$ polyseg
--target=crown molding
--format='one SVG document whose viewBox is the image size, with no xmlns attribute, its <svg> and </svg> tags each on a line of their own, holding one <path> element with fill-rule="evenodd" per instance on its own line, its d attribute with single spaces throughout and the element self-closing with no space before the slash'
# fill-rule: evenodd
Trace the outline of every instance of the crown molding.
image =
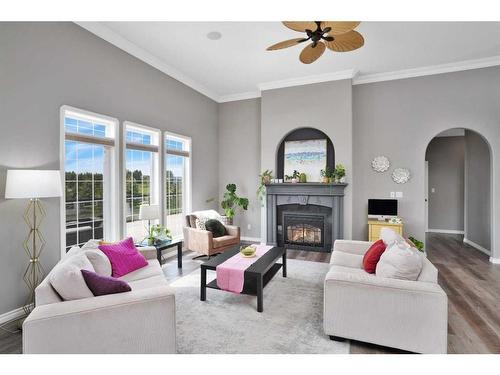
<svg viewBox="0 0 500 375">
<path fill-rule="evenodd" d="M 258 84 L 258 88 L 262 91 L 297 86 L 305 85 L 324 82 L 340 80 L 349 79 L 353 79 L 357 75 L 357 71 L 353 69 L 346 70 L 330 73 L 315 75 L 306 76 L 302 77 L 268 82 Z"/>
<path fill-rule="evenodd" d="M 79 26 L 121 49 L 164 73 L 200 93 L 219 103 L 219 95 L 167 64 L 162 60 L 123 37 L 106 26 L 99 22 L 74 22 Z"/>
<path fill-rule="evenodd" d="M 383 73 L 360 75 L 353 79 L 353 84 L 356 85 L 401 79 L 425 76 L 462 71 L 496 66 L 500 65 L 500 56 L 493 56 L 487 58 L 468 60 L 444 64 L 402 70 Z"/>
<path fill-rule="evenodd" d="M 246 92 L 240 93 L 221 96 L 219 98 L 218 102 L 220 103 L 236 101 L 250 99 L 257 98 L 261 97 L 261 92 L 259 91 L 249 91 L 251 92 Z"/>
</svg>

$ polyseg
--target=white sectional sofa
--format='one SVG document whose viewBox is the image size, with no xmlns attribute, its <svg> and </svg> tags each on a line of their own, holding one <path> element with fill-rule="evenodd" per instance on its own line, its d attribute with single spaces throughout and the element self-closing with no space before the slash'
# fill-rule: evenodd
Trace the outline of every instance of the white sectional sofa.
<svg viewBox="0 0 500 375">
<path fill-rule="evenodd" d="M 175 296 L 172 290 L 168 286 L 156 257 L 155 248 L 139 248 L 148 261 L 148 265 L 122 277 L 131 287 L 132 291 L 128 292 L 67 301 L 63 301 L 53 288 L 46 277 L 35 290 L 36 307 L 23 323 L 23 353 L 176 353 Z"/>
<path fill-rule="evenodd" d="M 325 278 L 324 285 L 324 332 L 333 339 L 351 339 L 421 353 L 447 353 L 447 296 L 437 282 L 438 271 L 427 258 L 424 259 L 422 271 L 416 281 L 382 278 L 364 271 L 362 264 L 363 256 L 373 242 L 337 240 L 334 245 L 330 269 Z"/>
</svg>

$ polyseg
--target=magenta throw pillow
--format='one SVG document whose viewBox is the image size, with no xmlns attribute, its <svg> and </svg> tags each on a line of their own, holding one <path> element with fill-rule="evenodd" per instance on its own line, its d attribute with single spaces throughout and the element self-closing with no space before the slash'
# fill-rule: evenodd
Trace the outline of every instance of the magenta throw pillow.
<svg viewBox="0 0 500 375">
<path fill-rule="evenodd" d="M 94 296 L 98 296 L 126 292 L 131 291 L 129 284 L 122 280 L 113 277 L 105 276 L 98 275 L 97 273 L 83 269 L 82 268 L 81 272 L 86 284 L 91 291 Z"/>
<path fill-rule="evenodd" d="M 143 267 L 148 264 L 145 258 L 137 249 L 134 244 L 132 237 L 129 237 L 117 243 L 99 245 L 98 247 L 110 260 L 112 268 L 112 277 L 120 277 Z"/>
</svg>

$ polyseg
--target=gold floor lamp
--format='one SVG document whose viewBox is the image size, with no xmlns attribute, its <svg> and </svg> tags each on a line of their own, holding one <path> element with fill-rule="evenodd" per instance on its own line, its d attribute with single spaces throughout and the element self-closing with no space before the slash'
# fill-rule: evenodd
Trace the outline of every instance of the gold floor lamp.
<svg viewBox="0 0 500 375">
<path fill-rule="evenodd" d="M 62 184 L 60 172 L 57 170 L 7 170 L 7 176 L 5 194 L 5 199 L 30 199 L 23 217 L 29 229 L 29 233 L 23 243 L 23 247 L 29 259 L 29 262 L 23 276 L 25 282 L 29 291 L 28 299 L 23 308 L 26 315 L 30 313 L 34 307 L 34 293 L 35 289 L 43 279 L 44 275 L 44 270 L 40 262 L 40 256 L 46 243 L 40 229 L 40 225 L 45 215 L 45 211 L 40 200 L 41 198 L 60 197 L 62 193 Z"/>
</svg>

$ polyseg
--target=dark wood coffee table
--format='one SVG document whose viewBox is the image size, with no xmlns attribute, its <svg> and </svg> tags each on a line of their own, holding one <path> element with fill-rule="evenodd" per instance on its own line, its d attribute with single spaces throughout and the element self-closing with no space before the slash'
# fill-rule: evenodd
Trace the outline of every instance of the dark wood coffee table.
<svg viewBox="0 0 500 375">
<path fill-rule="evenodd" d="M 257 312 L 263 312 L 263 289 L 266 285 L 276 274 L 281 267 L 283 276 L 286 277 L 286 249 L 282 247 L 274 247 L 266 253 L 245 270 L 244 275 L 244 285 L 242 294 L 257 296 Z M 224 252 L 209 260 L 201 265 L 201 280 L 200 301 L 206 301 L 206 288 L 219 289 L 216 279 L 207 284 L 206 279 L 207 270 L 215 271 L 217 266 L 233 256 L 239 253 L 240 245 Z M 281 258 L 283 263 L 276 263 Z"/>
</svg>

